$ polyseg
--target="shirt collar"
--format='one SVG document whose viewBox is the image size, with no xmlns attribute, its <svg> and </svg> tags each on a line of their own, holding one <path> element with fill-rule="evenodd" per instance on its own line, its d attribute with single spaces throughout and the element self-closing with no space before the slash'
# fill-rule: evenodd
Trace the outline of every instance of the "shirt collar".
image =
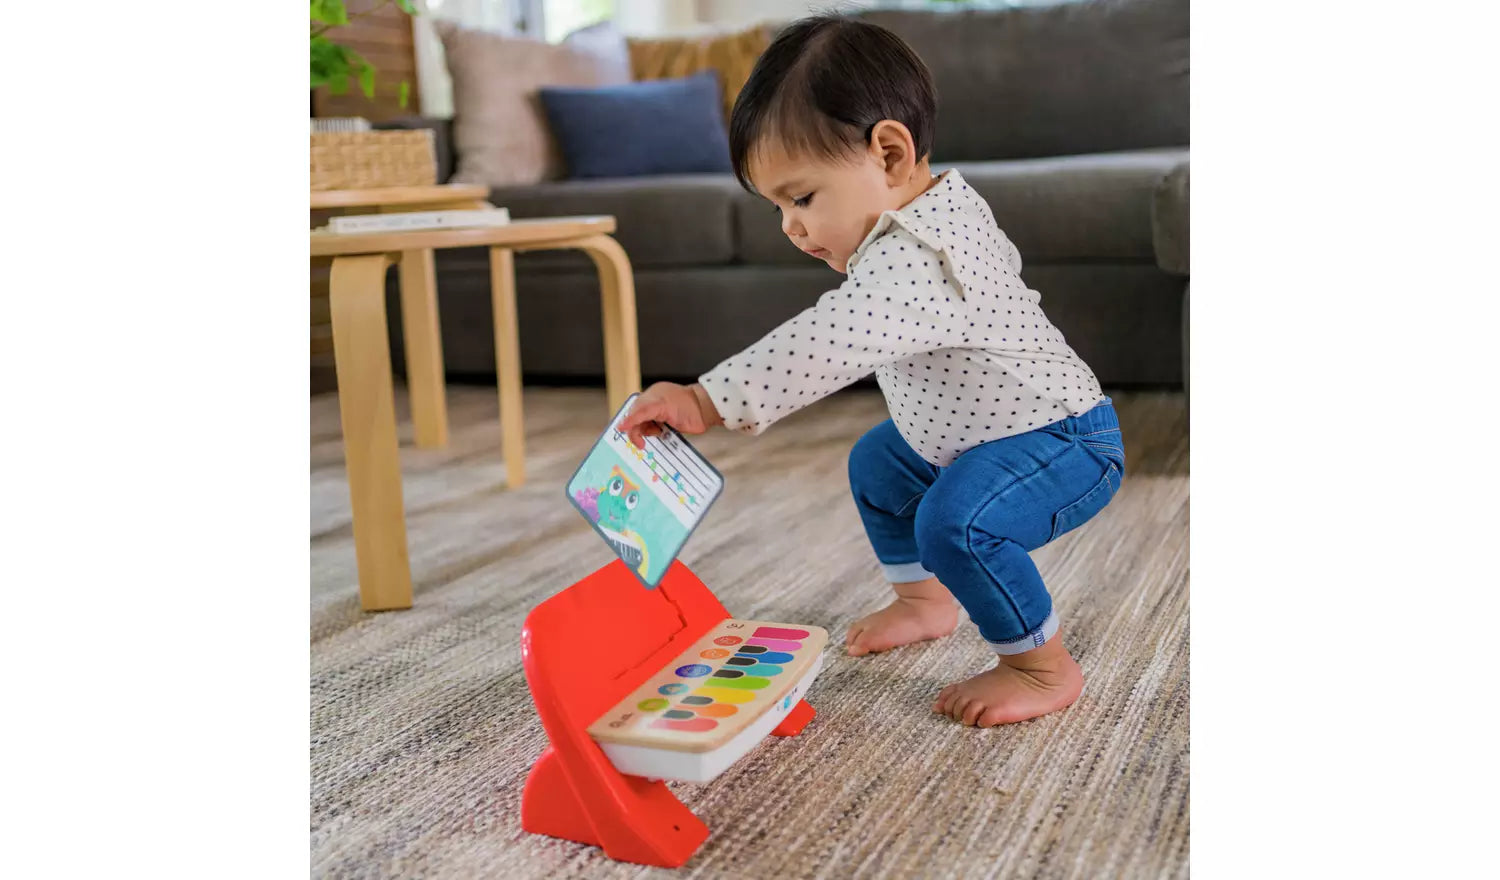
<svg viewBox="0 0 1500 880">
<path fill-rule="evenodd" d="M 977 195 L 966 183 L 958 170 L 954 168 L 941 173 L 936 182 L 921 194 L 899 209 L 884 211 L 851 257 L 846 268 L 849 272 L 863 256 L 868 247 L 894 225 L 898 225 L 910 233 L 925 245 L 935 251 L 942 251 L 946 248 L 941 234 L 942 223 L 929 223 L 928 219 L 937 219 L 937 212 L 947 209 L 949 215 L 968 213 L 973 207 L 973 202 Z"/>
</svg>

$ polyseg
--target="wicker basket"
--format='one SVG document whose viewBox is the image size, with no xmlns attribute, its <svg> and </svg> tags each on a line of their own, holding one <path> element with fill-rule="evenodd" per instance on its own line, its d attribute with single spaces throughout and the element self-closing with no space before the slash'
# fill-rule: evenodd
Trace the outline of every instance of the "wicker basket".
<svg viewBox="0 0 1500 880">
<path fill-rule="evenodd" d="M 339 189 L 359 189 L 401 186 L 432 185 L 436 183 L 436 157 L 432 130 L 423 129 L 356 132 L 315 133 L 311 135 L 311 189 L 316 191 Z"/>
</svg>

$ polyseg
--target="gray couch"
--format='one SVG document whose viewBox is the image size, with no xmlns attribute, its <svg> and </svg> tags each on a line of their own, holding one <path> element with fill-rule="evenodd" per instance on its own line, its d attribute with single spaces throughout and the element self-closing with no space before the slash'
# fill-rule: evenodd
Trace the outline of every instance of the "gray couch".
<svg viewBox="0 0 1500 880">
<path fill-rule="evenodd" d="M 1054 6 L 991 10 L 865 12 L 862 17 L 890 28 L 910 43 L 933 71 L 940 101 L 934 167 L 957 167 L 991 205 L 998 222 L 1024 256 L 1024 281 L 1041 292 L 1047 313 L 1107 386 L 1177 386 L 1185 381 L 1188 256 L 1188 0 L 1095 0 Z M 556 182 L 494 189 L 491 200 L 519 217 L 612 213 L 636 273 L 642 370 L 646 379 L 693 377 L 755 340 L 841 282 L 843 277 L 801 253 L 784 238 L 772 208 L 724 174 Z M 603 362 L 596 275 L 587 258 L 571 253 L 522 254 L 516 259 L 523 369 L 531 380 L 602 378 Z M 486 252 L 442 251 L 436 260 L 447 370 L 454 378 L 494 376 Z M 452 167 L 444 125 L 436 124 L 444 179 Z M 393 346 L 401 347 L 399 322 L 393 321 Z M 391 308 L 398 308 L 392 277 Z"/>
</svg>

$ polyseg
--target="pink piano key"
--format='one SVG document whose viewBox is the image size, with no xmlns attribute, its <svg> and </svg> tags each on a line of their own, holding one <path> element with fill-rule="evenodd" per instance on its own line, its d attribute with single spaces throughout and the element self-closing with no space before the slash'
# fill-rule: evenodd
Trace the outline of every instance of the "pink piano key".
<svg viewBox="0 0 1500 880">
<path fill-rule="evenodd" d="M 769 650 L 789 652 L 795 652 L 800 649 L 801 643 L 797 641 L 765 638 L 752 638 L 747 640 L 746 644 L 764 646 Z"/>
<path fill-rule="evenodd" d="M 753 636 L 775 639 L 800 640 L 808 638 L 810 634 L 807 630 L 775 627 L 759 627 L 754 631 Z"/>
</svg>

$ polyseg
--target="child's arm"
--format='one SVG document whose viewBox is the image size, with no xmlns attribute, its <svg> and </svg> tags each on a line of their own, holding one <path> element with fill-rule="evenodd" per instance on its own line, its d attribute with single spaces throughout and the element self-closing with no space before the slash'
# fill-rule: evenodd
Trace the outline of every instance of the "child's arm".
<svg viewBox="0 0 1500 880">
<path fill-rule="evenodd" d="M 872 245 L 845 283 L 741 353 L 733 356 L 699 378 L 725 426 L 756 435 L 778 420 L 867 375 L 884 364 L 937 349 L 961 345 L 967 337 L 969 318 L 963 298 L 940 263 L 947 257 L 932 250 L 900 228 Z M 933 376 L 934 388 L 947 377 Z"/>
</svg>

